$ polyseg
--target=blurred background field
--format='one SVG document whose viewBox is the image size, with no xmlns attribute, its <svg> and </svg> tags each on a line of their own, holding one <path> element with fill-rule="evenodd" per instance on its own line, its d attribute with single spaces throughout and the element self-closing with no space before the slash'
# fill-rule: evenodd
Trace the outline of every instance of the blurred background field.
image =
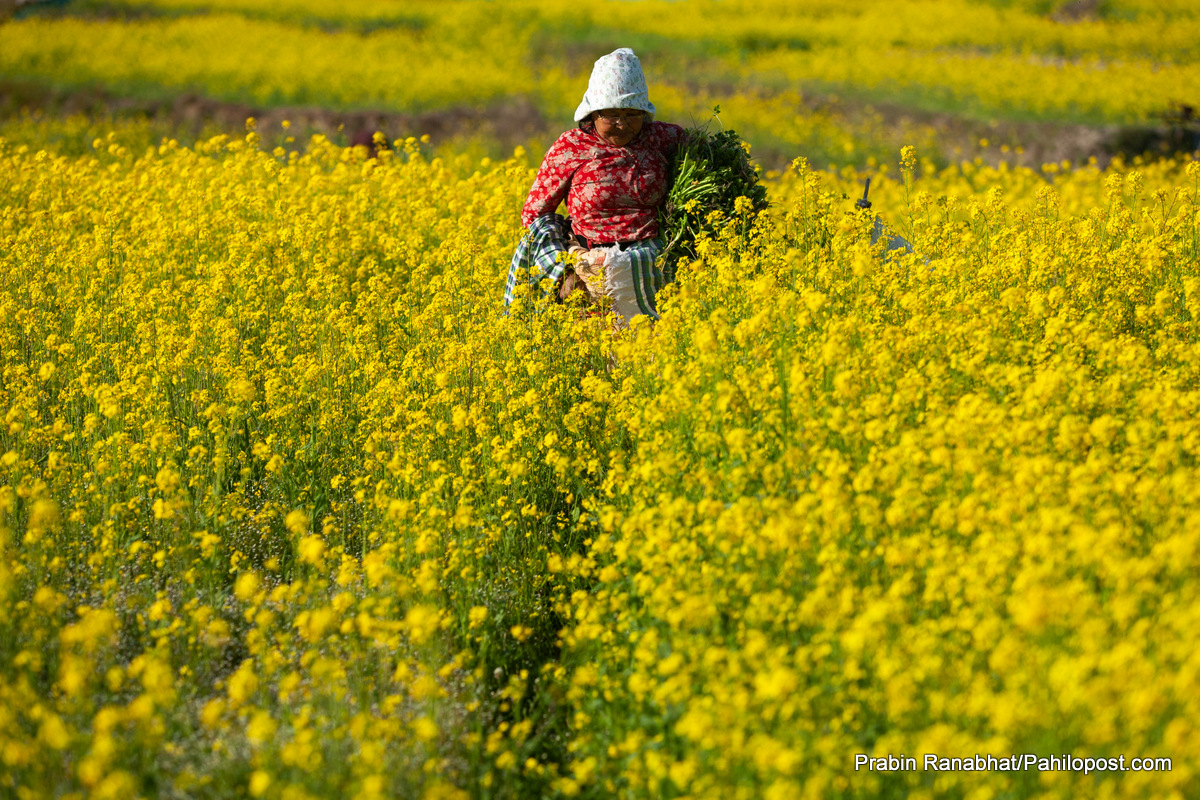
<svg viewBox="0 0 1200 800">
<path fill-rule="evenodd" d="M 1194 43 L 1200 33 L 1200 10 L 1184 0 L 1017 0 L 860 3 L 719 0 L 557 3 L 535 0 L 438 2 L 373 0 L 358 3 L 155 0 L 54 0 L 16 4 L 8 0 L 9 22 L 0 28 L 0 99 L 9 117 L 25 109 L 55 114 L 75 110 L 150 119 L 145 138 L 237 131 L 247 115 L 271 124 L 289 118 L 302 139 L 317 131 L 343 143 L 378 128 L 389 137 L 429 134 L 436 145 L 473 146 L 494 158 L 519 145 L 539 149 L 568 123 L 596 54 L 631 45 L 643 59 L 663 119 L 703 122 L 718 103 L 725 123 L 743 134 L 764 164 L 777 168 L 802 153 L 818 166 L 891 160 L 901 144 L 915 144 L 939 165 L 977 157 L 1030 165 L 1195 148 L 1200 69 Z"/>
<path fill-rule="evenodd" d="M 569 798 L 1188 798 L 1200 795 L 1200 390 L 1200 164 L 1195 157 L 1198 10 L 1185 0 L 842 2 L 486 2 L 74 0 L 0 5 L 0 774 L 2 798 Z M 663 320 L 618 333 L 524 288 L 507 316 L 500 299 L 525 195 L 542 151 L 569 122 L 594 58 L 621 45 L 638 50 L 662 119 L 736 128 L 764 170 L 771 206 L 764 216 L 723 215 L 662 297 Z M 1168 756 L 1170 771 L 855 773 L 855 754 Z M 870 241 L 871 215 L 852 210 L 867 176 L 876 211 L 916 249 L 888 255 Z M 379 131 L 377 153 L 346 145 Z"/>
</svg>

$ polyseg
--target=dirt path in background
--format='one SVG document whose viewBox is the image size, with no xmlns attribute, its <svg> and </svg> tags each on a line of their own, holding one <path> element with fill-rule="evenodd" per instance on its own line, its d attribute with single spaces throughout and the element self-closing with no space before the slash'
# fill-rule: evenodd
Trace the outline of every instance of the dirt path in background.
<svg viewBox="0 0 1200 800">
<path fill-rule="evenodd" d="M 898 127 L 927 126 L 935 130 L 945 156 L 951 162 L 978 157 L 991 164 L 1006 161 L 1011 164 L 1040 169 L 1044 164 L 1068 161 L 1074 164 L 1085 164 L 1093 157 L 1103 167 L 1118 155 L 1128 159 L 1138 155 L 1165 156 L 1200 150 L 1200 127 L 1191 123 L 1148 125 L 1086 125 L 1048 122 L 982 121 L 941 113 L 919 111 L 876 103 L 872 107 L 888 123 Z M 1007 145 L 1008 152 L 1000 150 Z"/>
<path fill-rule="evenodd" d="M 1017 165 L 1039 168 L 1044 164 L 1068 161 L 1077 164 L 1096 158 L 1098 162 L 1107 163 L 1117 152 L 1113 147 L 1114 138 L 1121 129 L 1117 126 L 1102 126 L 1039 122 L 979 121 L 942 113 L 916 111 L 898 106 L 875 104 L 871 107 L 882 117 L 886 124 L 898 127 L 929 127 L 936 131 L 945 157 L 951 161 L 981 157 L 985 162 L 994 164 L 1004 160 Z"/>
<path fill-rule="evenodd" d="M 529 98 L 511 98 L 490 108 L 458 107 L 419 113 L 372 111 L 337 111 L 316 107 L 265 107 L 220 101 L 192 93 L 156 100 L 127 98 L 96 90 L 56 93 L 34 85 L 0 83 L 0 114 L 10 114 L 26 109 L 49 113 L 148 118 L 162 123 L 180 136 L 197 136 L 216 130 L 228 133 L 241 132 L 250 116 L 258 121 L 257 129 L 268 143 L 282 138 L 281 122 L 288 120 L 298 141 L 320 132 L 339 144 L 364 143 L 377 130 L 391 140 L 402 137 L 428 135 L 433 146 L 475 140 L 496 154 L 510 153 L 515 146 L 543 142 L 547 145 L 563 130 L 561 121 L 546 119 Z M 1058 162 L 1086 163 L 1091 157 L 1104 166 L 1116 155 L 1133 156 L 1148 152 L 1166 155 L 1200 148 L 1200 130 L 1194 125 L 1124 126 L 1091 126 L 1042 122 L 982 121 L 882 104 L 827 103 L 820 97 L 808 100 L 851 120 L 857 114 L 878 114 L 888 126 L 898 130 L 926 127 L 935 130 L 944 158 L 950 162 L 979 157 L 991 165 L 1002 161 L 1034 168 Z M 755 156 L 766 169 L 786 167 L 797 153 L 776 152 L 755 146 Z"/>
<path fill-rule="evenodd" d="M 286 120 L 292 124 L 289 132 L 301 140 L 314 133 L 324 134 L 336 143 L 347 144 L 369 139 L 374 132 L 382 132 L 390 141 L 401 137 L 429 135 L 434 145 L 471 139 L 494 144 L 506 150 L 546 137 L 549 127 L 539 110 L 526 98 L 512 98 L 492 108 L 458 107 L 420 113 L 402 113 L 378 111 L 338 111 L 317 107 L 267 107 L 220 101 L 189 92 L 170 99 L 152 100 L 123 97 L 96 90 L 52 94 L 37 86 L 0 84 L 0 114 L 13 114 L 25 109 L 60 115 L 84 114 L 97 116 L 144 117 L 162 123 L 184 135 L 196 136 L 215 129 L 228 133 L 244 131 L 247 118 L 255 118 L 258 130 L 268 142 L 282 136 L 281 123 Z"/>
</svg>

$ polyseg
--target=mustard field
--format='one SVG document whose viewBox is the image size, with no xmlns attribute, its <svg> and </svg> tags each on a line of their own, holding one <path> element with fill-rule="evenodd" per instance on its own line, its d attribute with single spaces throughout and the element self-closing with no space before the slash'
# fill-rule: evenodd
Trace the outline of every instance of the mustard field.
<svg viewBox="0 0 1200 800">
<path fill-rule="evenodd" d="M 903 0 L 899 2 L 428 0 L 75 0 L 20 8 L 0 34 L 0 799 L 267 798 L 274 800 L 651 798 L 899 800 L 1187 800 L 1200 794 L 1200 163 L 1195 153 L 1016 165 L 1047 142 L 1000 139 L 958 147 L 994 124 L 1149 126 L 1198 97 L 1200 14 L 1190 0 Z M 620 45 L 640 53 L 660 120 L 736 128 L 759 160 L 771 207 L 753 219 L 746 203 L 721 216 L 660 297 L 661 321 L 622 328 L 524 286 L 507 314 L 502 297 L 525 198 L 548 138 L 523 144 L 377 135 L 378 157 L 299 124 L 255 123 L 188 136 L 164 118 L 4 107 L 14 93 L 94 93 L 120 104 L 191 95 L 236 106 L 434 114 L 465 107 L 508 123 L 535 116 L 555 135 L 568 125 L 594 58 Z M 874 214 L 914 252 L 871 245 Z M 873 209 L 854 210 L 868 176 Z"/>
<path fill-rule="evenodd" d="M 798 162 L 770 184 L 773 209 L 758 222 L 732 216 L 682 269 L 658 324 L 620 332 L 527 290 L 505 317 L 501 294 L 532 166 L 523 154 L 501 162 L 426 157 L 413 139 L 372 158 L 321 140 L 265 151 L 253 133 L 134 152 L 102 137 L 80 158 L 0 141 L 0 408 L 0 788 L 12 797 L 1021 797 L 1191 797 L 1198 791 L 1200 394 L 1200 163 L 1189 160 L 1041 173 L 968 164 L 938 172 L 909 148 L 872 187 L 878 209 L 917 249 L 885 259 L 847 198 L 858 183 Z M 1169 772 L 855 772 L 855 755 L 1169 757 Z"/>
</svg>

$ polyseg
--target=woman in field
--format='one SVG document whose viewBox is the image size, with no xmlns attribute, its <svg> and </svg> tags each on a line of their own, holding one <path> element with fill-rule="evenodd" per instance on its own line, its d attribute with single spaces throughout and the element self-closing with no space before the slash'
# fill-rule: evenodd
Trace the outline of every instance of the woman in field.
<svg viewBox="0 0 1200 800">
<path fill-rule="evenodd" d="M 669 160 L 685 134 L 680 126 L 654 121 L 655 107 L 650 101 L 639 59 L 630 49 L 622 48 L 599 59 L 594 66 L 586 93 L 574 116 L 578 127 L 564 132 L 547 152 L 523 207 L 522 222 L 529 229 L 513 257 L 505 293 L 506 306 L 511 304 L 516 286 L 523 275 L 536 284 L 547 278 L 553 279 L 560 298 L 582 290 L 592 302 L 609 297 L 615 310 L 626 322 L 640 313 L 656 319 L 655 294 L 663 284 L 662 272 L 653 265 L 663 248 L 656 212 L 668 193 Z M 564 199 L 570 216 L 567 220 L 555 212 Z M 577 257 L 573 269 L 561 259 L 567 251 Z"/>
</svg>

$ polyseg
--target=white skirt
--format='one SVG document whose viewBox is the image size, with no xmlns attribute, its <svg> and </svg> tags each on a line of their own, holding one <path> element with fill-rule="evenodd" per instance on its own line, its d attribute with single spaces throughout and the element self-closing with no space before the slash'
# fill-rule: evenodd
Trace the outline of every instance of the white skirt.
<svg viewBox="0 0 1200 800">
<path fill-rule="evenodd" d="M 658 318 L 654 300 L 658 290 L 662 288 L 662 273 L 652 265 L 653 256 L 639 253 L 639 257 L 633 257 L 629 250 L 621 250 L 618 245 L 602 248 L 605 254 L 604 269 L 604 294 L 611 299 L 613 308 L 626 326 L 636 315 L 644 315 L 654 319 Z"/>
</svg>

